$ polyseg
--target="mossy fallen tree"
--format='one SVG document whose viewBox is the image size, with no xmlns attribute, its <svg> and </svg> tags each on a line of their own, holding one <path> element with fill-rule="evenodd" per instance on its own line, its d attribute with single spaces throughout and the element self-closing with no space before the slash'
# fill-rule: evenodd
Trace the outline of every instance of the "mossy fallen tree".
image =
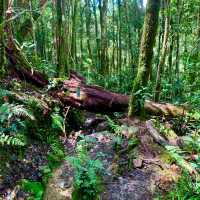
<svg viewBox="0 0 200 200">
<path fill-rule="evenodd" d="M 83 109 L 94 112 L 123 112 L 127 111 L 130 96 L 116 93 L 103 89 L 102 87 L 96 86 L 87 85 L 85 78 L 81 76 L 77 73 L 72 70 L 68 80 L 64 80 L 59 87 L 49 91 L 49 95 L 52 96 L 58 100 L 64 105 L 68 106 L 68 105 L 79 109 Z M 46 87 L 48 84 L 48 80 L 45 75 L 40 72 L 33 70 L 32 65 L 28 61 L 17 45 L 13 42 L 12 48 L 6 48 L 6 54 L 10 64 L 9 70 L 11 70 L 13 75 L 20 79 L 41 87 Z M 155 115 L 161 115 L 170 116 L 174 117 L 184 115 L 186 112 L 184 108 L 180 107 L 167 103 L 164 104 L 146 100 L 144 106 L 145 112 Z"/>
<path fill-rule="evenodd" d="M 51 95 L 60 100 L 63 104 L 72 106 L 77 108 L 95 112 L 122 112 L 127 111 L 130 96 L 116 93 L 106 90 L 101 87 L 97 86 L 87 85 L 86 80 L 81 76 L 75 72 L 71 72 L 68 80 L 63 81 L 63 85 L 60 89 L 52 92 Z M 157 115 L 162 115 L 174 117 L 184 115 L 187 113 L 183 107 L 179 107 L 172 104 L 166 103 L 157 103 L 152 101 L 146 100 L 144 106 L 145 111 L 150 114 Z"/>
</svg>

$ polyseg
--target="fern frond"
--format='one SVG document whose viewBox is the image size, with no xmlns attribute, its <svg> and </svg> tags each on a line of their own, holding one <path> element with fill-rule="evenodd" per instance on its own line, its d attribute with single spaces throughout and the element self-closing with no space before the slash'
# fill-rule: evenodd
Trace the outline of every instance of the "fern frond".
<svg viewBox="0 0 200 200">
<path fill-rule="evenodd" d="M 5 133 L 1 133 L 0 131 L 0 145 L 5 146 L 3 145 L 18 146 L 25 146 L 25 142 L 18 138 L 14 136 L 6 135 Z"/>
<path fill-rule="evenodd" d="M 52 120 L 52 127 L 56 129 L 59 129 L 64 132 L 64 120 L 62 116 L 57 113 L 53 113 L 51 116 Z"/>
<path fill-rule="evenodd" d="M 11 91 L 0 88 L 0 98 L 1 98 L 5 96 L 10 96 L 12 94 Z"/>
<path fill-rule="evenodd" d="M 10 104 L 10 110 L 11 114 L 10 112 L 10 117 L 15 116 L 28 118 L 32 120 L 35 120 L 35 118 L 32 113 L 28 110 L 22 105 L 18 105 Z"/>
</svg>

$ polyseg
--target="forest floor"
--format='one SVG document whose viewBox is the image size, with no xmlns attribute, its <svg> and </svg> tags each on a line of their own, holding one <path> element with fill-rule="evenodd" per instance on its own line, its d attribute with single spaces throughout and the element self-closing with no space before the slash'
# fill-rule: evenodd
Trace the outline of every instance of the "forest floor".
<svg viewBox="0 0 200 200">
<path fill-rule="evenodd" d="M 181 171 L 178 166 L 170 162 L 169 157 L 163 148 L 155 142 L 148 132 L 145 122 L 135 118 L 130 120 L 124 116 L 122 116 L 116 120 L 119 122 L 120 132 L 111 133 L 110 126 L 105 116 L 101 116 L 90 113 L 86 113 L 85 121 L 81 130 L 77 131 L 72 131 L 67 139 L 62 139 L 66 156 L 74 156 L 76 144 L 82 134 L 93 140 L 90 150 L 90 155 L 91 159 L 99 158 L 103 164 L 105 171 L 103 178 L 103 190 L 101 195 L 101 199 L 108 200 L 149 200 L 159 193 L 164 193 L 170 189 L 174 183 L 178 181 Z M 50 150 L 48 145 L 38 144 L 37 143 L 29 146 L 25 152 L 24 157 L 20 159 L 13 152 L 9 162 L 5 162 L 7 155 L 5 151 L 1 160 L 4 164 L 4 177 L 0 177 L 0 196 L 6 200 L 16 199 L 20 200 L 27 199 L 29 193 L 25 192 L 18 187 L 18 184 L 21 179 L 26 179 L 40 182 L 42 179 L 41 167 L 48 164 L 47 155 Z M 54 200 L 71 199 L 73 180 L 73 170 L 68 161 L 64 161 L 54 172 L 47 185 L 44 199 Z M 98 156 L 101 151 L 101 157 Z"/>
<path fill-rule="evenodd" d="M 54 160 L 58 158 L 52 154 L 52 143 L 42 142 L 36 139 L 30 140 L 23 150 L 8 146 L 0 149 L 0 200 L 26 200 L 35 193 L 41 192 L 38 198 L 31 198 L 35 200 L 62 200 L 71 199 L 74 183 L 74 169 L 67 158 L 77 156 L 77 148 L 78 144 L 81 140 L 85 140 L 89 144 L 88 155 L 90 160 L 99 160 L 103 165 L 101 200 L 153 200 L 156 196 L 162 197 L 175 186 L 182 174 L 182 169 L 178 166 L 176 161 L 163 146 L 159 145 L 152 136 L 145 120 L 137 118 L 127 118 L 126 113 L 114 113 L 108 116 L 103 114 L 96 114 L 85 111 L 81 111 L 70 109 L 69 113 L 75 113 L 77 119 L 82 122 L 76 127 L 76 120 L 71 118 L 67 115 L 69 126 L 71 130 L 67 134 L 67 138 L 60 137 L 60 141 L 64 155 L 61 162 L 53 163 L 53 168 L 49 169 L 49 157 Z M 41 134 L 45 134 L 49 127 L 43 123 L 47 122 L 45 115 L 52 114 L 43 110 L 38 119 L 44 130 Z M 27 180 L 35 183 L 34 187 L 35 191 L 27 192 L 22 186 L 22 180 Z M 178 121 L 178 130 L 184 132 L 190 125 L 182 121 Z M 149 116 L 149 119 L 157 121 L 161 124 L 164 122 L 171 123 L 162 117 L 157 117 Z M 186 154 L 190 162 L 196 154 L 192 146 L 192 151 Z M 29 90 L 21 90 L 35 97 L 35 93 L 27 86 Z M 34 129 L 31 125 L 32 129 L 29 134 L 34 134 L 34 130 L 39 132 L 39 129 Z M 60 149 L 56 147 L 57 154 L 60 154 Z M 161 130 L 157 129 L 159 133 L 164 136 Z M 29 191 L 32 186 L 33 188 L 33 184 L 29 184 Z M 44 172 L 48 175 L 44 178 Z M 16 83 L 15 87 L 20 87 Z M 177 137 L 182 137 L 185 133 Z M 192 125 L 192 130 L 195 129 Z M 175 130 L 176 134 L 179 131 Z M 5 83 L 10 82 L 6 80 Z"/>
<path fill-rule="evenodd" d="M 94 126 L 92 131 L 83 131 L 84 135 L 88 135 L 91 138 L 95 139 L 95 143 L 90 150 L 90 155 L 92 159 L 96 159 L 100 151 L 103 155 L 102 160 L 106 174 L 103 175 L 104 190 L 101 195 L 101 199 L 106 200 L 149 200 L 154 198 L 159 193 L 164 193 L 170 189 L 180 176 L 181 172 L 180 168 L 176 165 L 167 163 L 167 155 L 163 148 L 154 142 L 152 137 L 148 133 L 145 123 L 137 119 L 128 120 L 127 118 L 119 119 L 124 130 L 122 130 L 123 138 L 118 148 L 119 149 L 114 148 L 115 142 L 115 137 L 107 130 L 108 128 L 104 121 Z M 46 192 L 45 199 L 71 199 L 72 187 L 73 180 L 72 182 L 73 171 L 68 162 L 66 160 L 60 168 L 56 170 L 53 177 L 49 182 Z M 68 155 L 74 154 L 73 149 L 75 149 L 75 145 L 78 137 L 81 132 L 77 132 L 65 142 L 65 148 Z M 133 149 L 128 147 L 132 139 L 138 139 L 139 143 Z M 91 121 L 93 120 L 88 118 L 87 121 Z M 129 133 L 128 129 L 131 130 Z"/>
</svg>

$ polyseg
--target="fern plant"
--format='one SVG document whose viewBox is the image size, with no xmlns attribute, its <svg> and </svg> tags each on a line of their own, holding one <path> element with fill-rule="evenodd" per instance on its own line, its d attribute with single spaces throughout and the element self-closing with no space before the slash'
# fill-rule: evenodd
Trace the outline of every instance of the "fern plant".
<svg viewBox="0 0 200 200">
<path fill-rule="evenodd" d="M 25 144 L 25 142 L 21 139 L 15 136 L 7 135 L 5 133 L 1 133 L 0 131 L 0 144 L 4 146 L 4 145 L 19 146 L 24 146 Z"/>
<path fill-rule="evenodd" d="M 35 119 L 31 112 L 28 110 L 22 105 L 18 105 L 6 103 L 5 103 L 0 106 L 0 144 L 3 145 L 22 146 L 26 145 L 25 144 L 25 140 L 22 133 L 24 131 L 25 127 L 25 120 L 23 119 L 35 120 Z"/>
<path fill-rule="evenodd" d="M 102 186 L 101 175 L 103 172 L 103 166 L 100 160 L 98 159 L 92 160 L 89 155 L 87 142 L 83 140 L 81 140 L 78 144 L 76 150 L 76 156 L 70 157 L 67 158 L 67 162 L 68 160 L 74 168 L 75 172 L 74 183 L 74 190 L 72 195 L 72 199 L 75 200 L 95 200 L 99 199 L 99 195 L 102 190 Z"/>
<path fill-rule="evenodd" d="M 55 108 L 54 112 L 51 114 L 52 124 L 52 128 L 63 132 L 64 134 L 65 130 L 65 123 L 64 119 L 59 113 L 59 108 Z"/>
<path fill-rule="evenodd" d="M 32 197 L 28 199 L 41 200 L 43 199 L 44 189 L 44 185 L 43 187 L 42 183 L 36 181 L 32 181 L 24 179 L 21 184 L 23 189 L 26 191 L 31 193 L 32 195 Z"/>
<path fill-rule="evenodd" d="M 196 180 L 196 181 L 192 179 L 190 175 L 185 173 L 184 173 L 182 177 L 181 177 L 179 181 L 175 186 L 172 191 L 171 191 L 164 195 L 166 196 L 160 196 L 157 198 L 155 199 L 160 200 L 199 200 L 200 198 L 200 182 Z"/>
<path fill-rule="evenodd" d="M 108 116 L 106 116 L 107 121 L 109 126 L 112 131 L 115 131 L 113 132 L 117 135 L 120 135 L 122 131 L 122 127 L 119 125 Z"/>
</svg>

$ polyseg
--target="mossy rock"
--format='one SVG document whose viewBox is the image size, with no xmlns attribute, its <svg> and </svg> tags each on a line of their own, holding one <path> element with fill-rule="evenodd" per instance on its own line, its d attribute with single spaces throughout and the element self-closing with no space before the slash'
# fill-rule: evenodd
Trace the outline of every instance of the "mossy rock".
<svg viewBox="0 0 200 200">
<path fill-rule="evenodd" d="M 44 200 L 70 200 L 72 199 L 73 185 L 73 177 L 72 170 L 66 162 L 64 162 L 58 169 L 54 170 L 54 171 L 51 178 L 49 180 L 47 184 L 45 193 L 44 198 Z"/>
</svg>

